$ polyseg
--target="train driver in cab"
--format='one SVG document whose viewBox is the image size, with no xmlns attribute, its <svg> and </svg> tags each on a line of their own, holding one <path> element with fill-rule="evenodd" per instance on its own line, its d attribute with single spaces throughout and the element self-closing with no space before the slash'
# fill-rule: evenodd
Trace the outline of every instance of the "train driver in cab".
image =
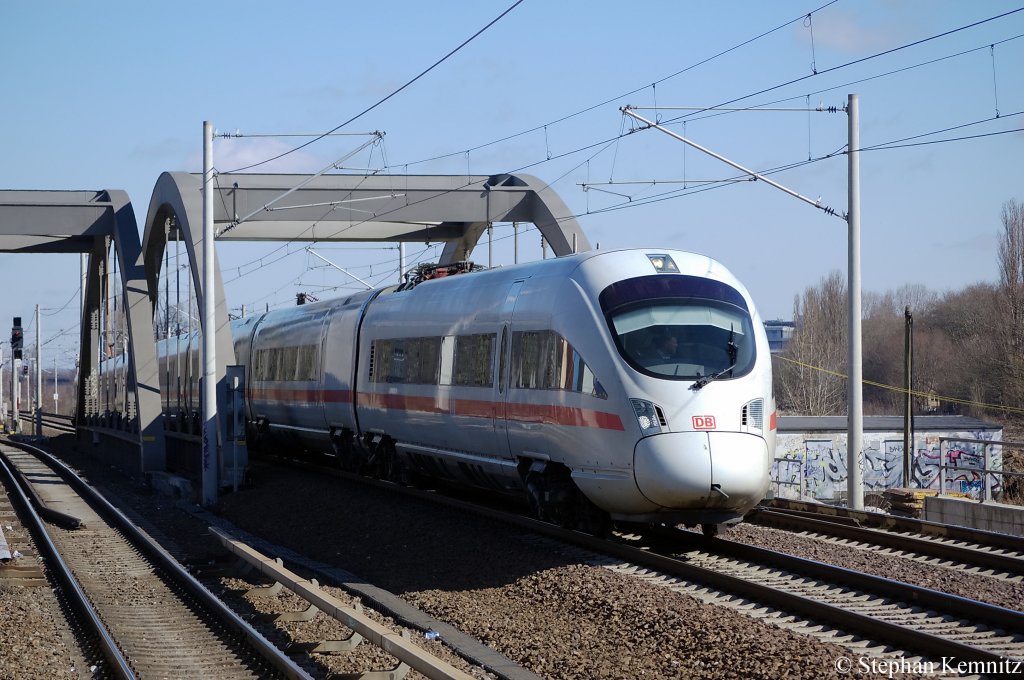
<svg viewBox="0 0 1024 680">
<path fill-rule="evenodd" d="M 648 366 L 669 363 L 673 362 L 677 360 L 676 354 L 678 346 L 678 341 L 675 335 L 670 333 L 664 327 L 654 327 L 651 333 L 651 337 L 647 352 L 642 356 L 643 364 Z"/>
</svg>

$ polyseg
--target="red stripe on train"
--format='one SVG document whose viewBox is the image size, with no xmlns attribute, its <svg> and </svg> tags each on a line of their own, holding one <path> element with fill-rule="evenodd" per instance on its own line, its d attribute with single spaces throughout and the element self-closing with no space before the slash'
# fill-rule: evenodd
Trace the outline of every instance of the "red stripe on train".
<svg viewBox="0 0 1024 680">
<path fill-rule="evenodd" d="M 489 418 L 499 417 L 503 409 L 507 419 L 520 422 L 549 424 L 579 427 L 587 427 L 623 431 L 625 427 L 617 414 L 573 407 L 543 404 L 513 403 L 506 404 L 485 400 L 453 399 L 450 407 L 448 398 L 442 398 L 370 392 L 359 394 L 361 405 L 371 408 L 427 413 L 450 413 L 455 416 Z M 268 401 L 310 403 L 352 403 L 352 392 L 348 390 L 330 390 L 275 388 L 250 388 L 252 398 Z"/>
<path fill-rule="evenodd" d="M 504 408 L 506 419 L 526 423 L 540 423 L 573 427 L 594 427 L 604 430 L 625 430 L 622 419 L 612 413 L 552 405 L 548 403 L 507 403 L 477 399 L 453 399 L 450 407 L 448 398 L 377 392 L 359 392 L 360 405 L 373 409 L 385 409 L 389 411 L 408 411 L 418 413 L 450 414 L 470 418 L 497 418 Z M 254 387 L 249 390 L 253 398 L 269 401 L 294 401 L 304 403 L 352 403 L 352 391 L 345 389 L 293 389 L 278 387 Z"/>
</svg>

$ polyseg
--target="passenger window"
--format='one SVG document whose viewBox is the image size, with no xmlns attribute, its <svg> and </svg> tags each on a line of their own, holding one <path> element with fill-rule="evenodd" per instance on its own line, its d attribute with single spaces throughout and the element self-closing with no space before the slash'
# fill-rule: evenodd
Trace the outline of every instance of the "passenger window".
<svg viewBox="0 0 1024 680">
<path fill-rule="evenodd" d="M 512 346 L 512 366 L 513 384 L 520 389 L 554 389 L 578 392 L 605 399 L 607 395 L 579 353 L 562 336 L 552 331 L 524 331 L 513 333 Z"/>
<path fill-rule="evenodd" d="M 432 338 L 407 338 L 374 340 L 371 347 L 371 368 L 370 381 L 409 384 L 438 384 L 442 341 L 440 337 Z"/>
<path fill-rule="evenodd" d="M 463 386 L 492 387 L 493 383 L 493 360 L 495 336 L 490 334 L 477 334 L 473 335 L 457 336 L 455 346 L 454 369 L 453 384 Z"/>
<path fill-rule="evenodd" d="M 414 338 L 405 340 L 405 371 L 404 382 L 412 384 L 438 384 L 440 360 L 441 337 L 432 338 Z"/>
</svg>

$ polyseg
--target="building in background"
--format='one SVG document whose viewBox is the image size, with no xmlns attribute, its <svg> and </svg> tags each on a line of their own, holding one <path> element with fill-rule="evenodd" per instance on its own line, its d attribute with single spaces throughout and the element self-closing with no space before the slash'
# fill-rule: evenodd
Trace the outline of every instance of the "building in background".
<svg viewBox="0 0 1024 680">
<path fill-rule="evenodd" d="M 775 320 L 764 321 L 764 326 L 766 331 L 771 353 L 778 353 L 784 351 L 792 336 L 796 325 L 793 321 Z"/>
</svg>

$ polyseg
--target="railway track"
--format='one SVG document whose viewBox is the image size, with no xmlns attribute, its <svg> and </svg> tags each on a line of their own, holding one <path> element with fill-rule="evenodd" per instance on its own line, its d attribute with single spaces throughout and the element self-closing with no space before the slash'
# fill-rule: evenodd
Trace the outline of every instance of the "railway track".
<svg viewBox="0 0 1024 680">
<path fill-rule="evenodd" d="M 28 499 L 12 474 L 7 487 L 17 487 L 38 545 L 48 563 L 60 574 L 64 595 L 82 615 L 79 623 L 91 631 L 107 659 L 106 674 L 112 677 L 202 677 L 235 678 L 280 677 L 303 678 L 309 675 L 213 596 L 168 555 L 59 462 L 42 452 L 2 445 L 3 470 L 19 470 L 45 504 L 79 520 L 79 529 L 49 529 L 32 509 Z"/>
<path fill-rule="evenodd" d="M 4 492 L 4 487 L 0 484 L 0 587 L 8 586 L 29 587 L 47 587 L 48 583 L 46 576 L 39 563 L 38 554 L 30 538 L 27 529 L 20 521 L 15 505 L 9 495 Z"/>
<path fill-rule="evenodd" d="M 708 542 L 691 532 L 668 529 L 654 532 L 657 541 L 645 540 L 642 547 L 686 561 L 687 566 L 705 569 L 717 575 L 738 578 L 754 587 L 745 596 L 755 598 L 762 587 L 785 595 L 769 594 L 767 602 L 785 609 L 794 608 L 808 615 L 869 637 L 877 637 L 933 658 L 955 658 L 951 665 L 963 663 L 989 664 L 992 669 L 1005 660 L 1024 660 L 1024 613 L 937 591 L 725 539 Z"/>
<path fill-rule="evenodd" d="M 567 530 L 509 512 L 440 495 L 353 476 L 316 465 L 318 472 L 385 486 L 391 491 L 412 495 L 519 526 L 536 535 L 538 541 L 550 541 L 546 549 L 573 553 L 571 557 L 734 609 L 752 617 L 771 620 L 783 627 L 846 646 L 856 657 L 897 658 L 934 664 L 923 668 L 953 669 L 997 675 L 1024 669 L 1024 613 L 896 581 L 722 539 L 708 540 L 695 533 L 667 528 L 636 534 L 619 534 L 607 540 Z"/>
<path fill-rule="evenodd" d="M 60 433 L 75 433 L 75 429 L 73 417 L 64 415 L 45 412 L 40 412 L 40 416 L 44 431 L 48 430 Z M 36 414 L 30 411 L 19 411 L 20 415 L 22 434 L 35 434 L 35 420 Z"/>
<path fill-rule="evenodd" d="M 969 573 L 1017 581 L 1024 580 L 1024 538 L 991 532 L 875 513 L 865 513 L 861 515 L 830 514 L 786 507 L 761 506 L 748 514 L 746 521 L 764 526 L 798 532 L 813 538 L 838 542 L 856 549 L 876 551 L 940 566 L 957 566 Z"/>
</svg>

